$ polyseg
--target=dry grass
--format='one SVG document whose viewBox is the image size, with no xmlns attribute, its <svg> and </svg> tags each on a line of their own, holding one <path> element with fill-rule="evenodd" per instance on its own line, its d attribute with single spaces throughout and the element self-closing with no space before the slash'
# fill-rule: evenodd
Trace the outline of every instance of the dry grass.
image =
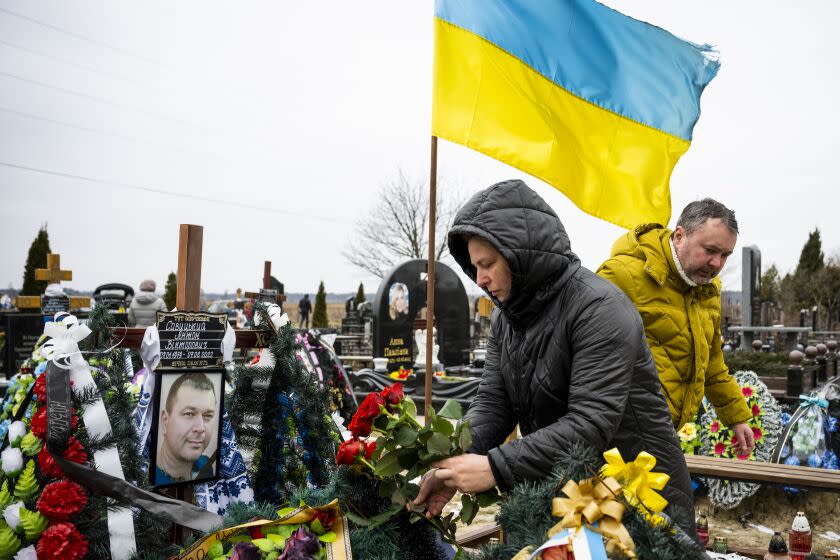
<svg viewBox="0 0 840 560">
<path fill-rule="evenodd" d="M 342 303 L 327 303 L 327 314 L 330 328 L 338 328 L 341 324 L 341 320 L 345 314 L 345 305 Z M 290 320 L 294 326 L 299 326 L 298 300 L 285 302 L 283 307 L 288 315 Z M 310 313 L 310 327 L 312 320 L 312 316 Z M 312 303 L 314 309 L 314 299 Z"/>
</svg>

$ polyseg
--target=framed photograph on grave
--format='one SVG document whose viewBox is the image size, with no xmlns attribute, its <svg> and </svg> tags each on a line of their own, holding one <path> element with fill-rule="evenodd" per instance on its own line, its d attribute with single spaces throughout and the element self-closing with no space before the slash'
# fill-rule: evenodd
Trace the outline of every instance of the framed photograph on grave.
<svg viewBox="0 0 840 560">
<path fill-rule="evenodd" d="M 408 318 L 409 302 L 409 290 L 405 283 L 395 282 L 389 287 L 389 317 L 393 320 L 404 320 Z"/>
<path fill-rule="evenodd" d="M 208 369 L 204 370 L 178 370 L 157 372 L 158 380 L 155 388 L 154 405 L 156 412 L 151 430 L 150 461 L 150 482 L 156 487 L 166 487 L 192 484 L 217 478 L 219 451 L 221 440 L 220 423 L 223 411 L 224 369 Z"/>
</svg>

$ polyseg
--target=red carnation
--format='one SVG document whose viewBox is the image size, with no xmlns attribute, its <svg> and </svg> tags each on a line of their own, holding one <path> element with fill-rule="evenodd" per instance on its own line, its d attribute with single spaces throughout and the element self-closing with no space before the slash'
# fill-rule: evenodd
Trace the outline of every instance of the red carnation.
<svg viewBox="0 0 840 560">
<path fill-rule="evenodd" d="M 76 528 L 72 523 L 57 523 L 48 527 L 42 534 L 36 548 L 39 559 L 74 560 L 80 560 L 85 556 L 88 550 L 88 541 Z"/>
<path fill-rule="evenodd" d="M 30 430 L 34 435 L 42 440 L 46 438 L 47 430 L 46 406 L 40 406 L 31 419 Z"/>
<path fill-rule="evenodd" d="M 79 484 L 68 480 L 62 480 L 50 483 L 45 486 L 37 503 L 37 509 L 52 522 L 59 521 L 66 521 L 78 514 L 84 509 L 88 501 L 87 494 Z"/>
<path fill-rule="evenodd" d="M 39 407 L 37 411 L 31 418 L 30 429 L 33 434 L 40 439 L 46 439 L 47 433 L 47 407 L 45 405 Z M 71 430 L 76 430 L 78 419 L 75 413 L 75 409 L 71 409 Z"/>
<path fill-rule="evenodd" d="M 397 406 L 404 399 L 404 393 L 402 385 L 399 383 L 396 383 L 382 390 L 380 394 L 387 404 L 391 406 Z"/>
<path fill-rule="evenodd" d="M 256 527 L 251 527 L 249 530 L 250 535 L 252 539 L 261 539 L 266 538 L 260 526 L 254 526 Z"/>
<path fill-rule="evenodd" d="M 761 413 L 761 409 L 758 404 L 754 404 L 752 408 L 752 413 L 753 417 L 757 417 Z"/>
<path fill-rule="evenodd" d="M 715 445 L 714 452 L 717 455 L 723 455 L 726 449 L 726 447 L 724 443 L 719 443 Z"/>
<path fill-rule="evenodd" d="M 44 403 L 46 402 L 46 374 L 41 374 L 36 380 L 33 388 L 33 392 L 39 402 Z"/>
<path fill-rule="evenodd" d="M 365 452 L 365 447 L 363 442 L 355 438 L 353 439 L 342 443 L 339 448 L 336 457 L 336 461 L 338 465 L 354 465 L 356 457 Z"/>
<path fill-rule="evenodd" d="M 45 476 L 52 478 L 65 478 L 65 475 L 44 445 L 38 455 L 38 464 L 41 471 Z M 64 453 L 64 458 L 70 461 L 78 463 L 85 463 L 88 459 L 87 454 L 79 441 L 72 437 L 70 437 L 67 448 Z"/>
<path fill-rule="evenodd" d="M 365 459 L 370 460 L 377 447 L 376 440 L 365 444 Z"/>
</svg>

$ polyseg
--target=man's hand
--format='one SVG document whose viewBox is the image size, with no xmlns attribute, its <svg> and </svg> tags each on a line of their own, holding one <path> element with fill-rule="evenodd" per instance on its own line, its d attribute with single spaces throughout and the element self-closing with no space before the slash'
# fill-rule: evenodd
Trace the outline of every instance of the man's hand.
<svg viewBox="0 0 840 560">
<path fill-rule="evenodd" d="M 412 503 L 406 506 L 410 511 L 412 505 L 417 506 L 421 506 L 426 502 L 426 517 L 430 519 L 439 516 L 442 512 L 446 504 L 451 500 L 457 489 L 447 487 L 444 482 L 436 476 L 438 469 L 433 469 L 426 473 L 421 480 L 419 493 Z"/>
<path fill-rule="evenodd" d="M 741 456 L 745 456 L 749 454 L 755 446 L 754 435 L 751 427 L 742 422 L 732 426 L 733 431 L 736 441 L 734 448 L 737 454 Z"/>
</svg>

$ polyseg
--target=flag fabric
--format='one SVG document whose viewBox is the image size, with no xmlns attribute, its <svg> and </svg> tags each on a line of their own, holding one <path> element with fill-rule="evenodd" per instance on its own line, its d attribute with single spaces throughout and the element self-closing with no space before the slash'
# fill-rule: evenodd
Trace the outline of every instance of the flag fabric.
<svg viewBox="0 0 840 560">
<path fill-rule="evenodd" d="M 668 223 L 671 213 L 669 182 L 675 164 L 689 148 L 695 123 L 700 116 L 699 96 L 720 68 L 711 46 L 689 43 L 658 27 L 631 18 L 592 0 L 436 0 L 432 134 L 471 148 L 535 176 L 557 188 L 585 212 L 629 229 L 643 222 Z"/>
</svg>

